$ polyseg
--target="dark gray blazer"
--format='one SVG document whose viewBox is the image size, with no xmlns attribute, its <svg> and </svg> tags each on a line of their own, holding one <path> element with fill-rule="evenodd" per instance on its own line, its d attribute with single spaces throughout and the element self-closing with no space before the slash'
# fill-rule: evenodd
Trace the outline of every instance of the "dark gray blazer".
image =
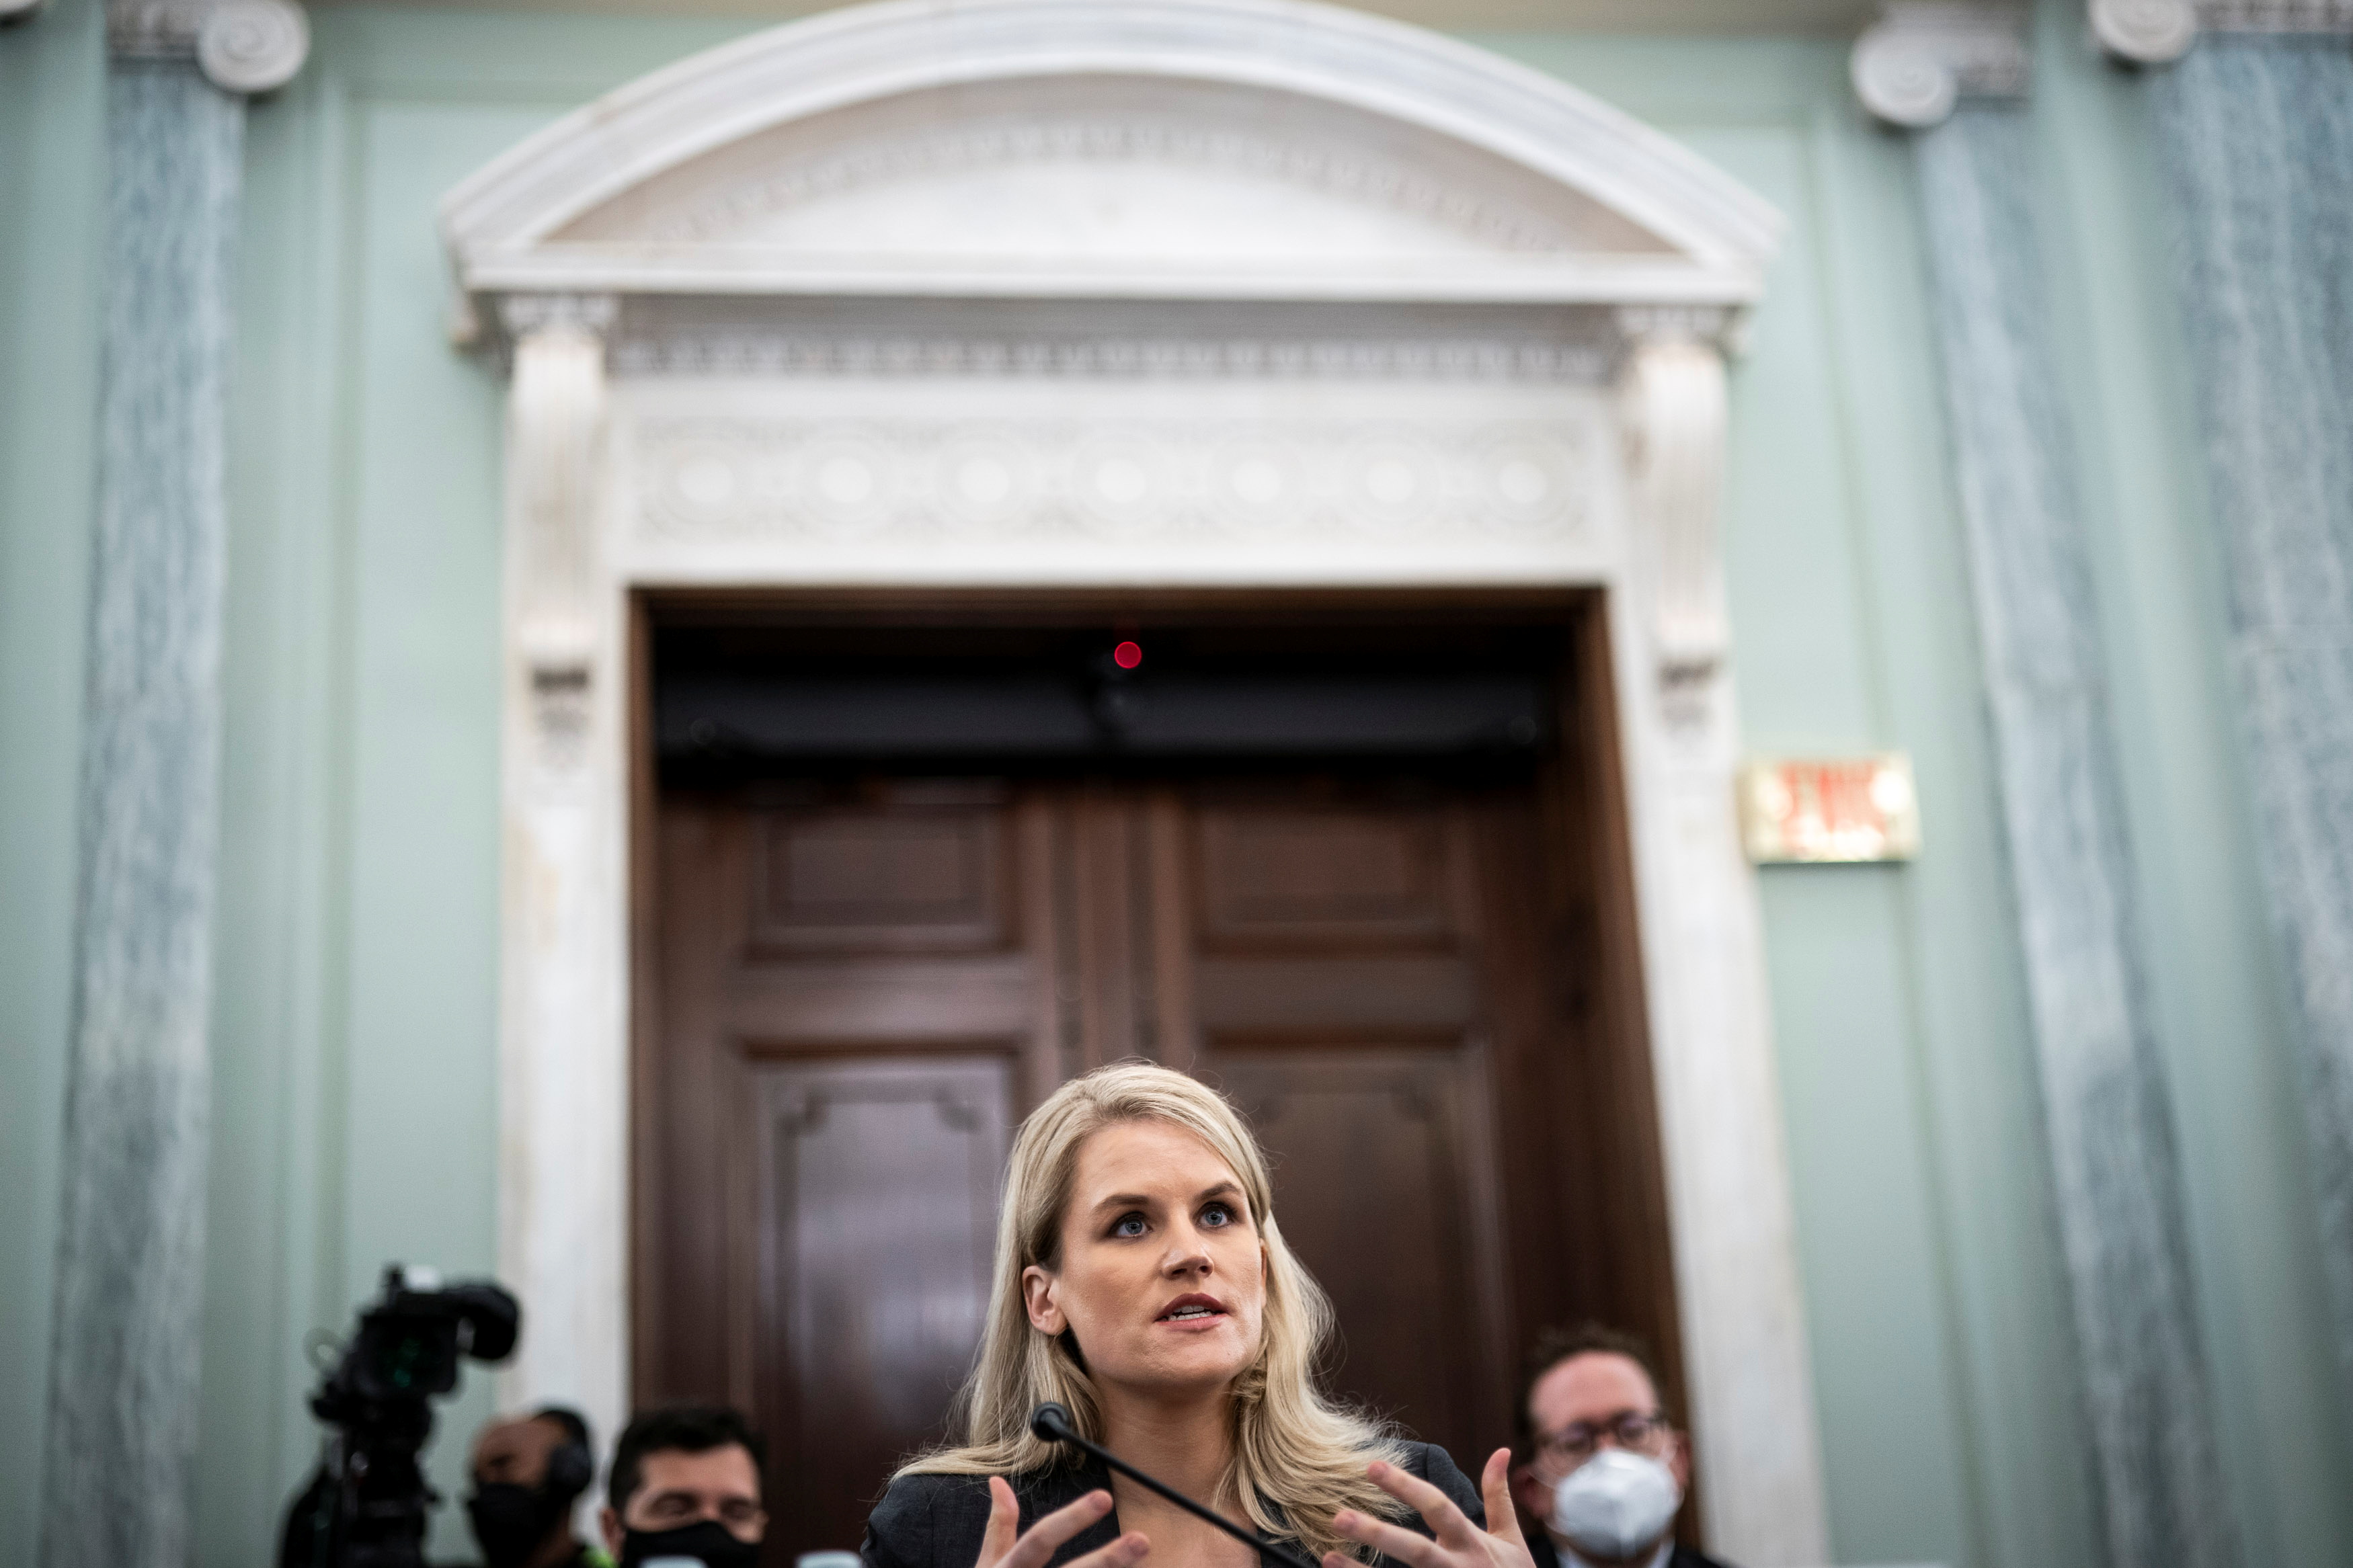
<svg viewBox="0 0 2353 1568">
<path fill-rule="evenodd" d="M 975 1568 L 991 1510 L 985 1477 L 962 1475 L 914 1475 L 894 1479 L 871 1512 L 860 1552 L 866 1568 Z M 1090 1457 L 1084 1463 L 1032 1471 L 1010 1478 L 1019 1507 L 1019 1527 L 1025 1533 L 1036 1520 L 1111 1483 L 1108 1469 Z M 1474 1523 L 1484 1526 L 1483 1506 L 1474 1487 L 1442 1450 L 1430 1444 L 1408 1443 L 1405 1468 L 1443 1489 Z M 1050 1568 L 1111 1543 L 1122 1533 L 1115 1510 L 1064 1544 L 1050 1561 Z M 1398 1522 L 1426 1535 L 1431 1533 L 1419 1516 L 1409 1514 Z M 1303 1552 L 1295 1541 L 1262 1537 L 1302 1556 Z M 1278 1568 L 1272 1560 L 1261 1555 L 1261 1568 Z M 1376 1568 L 1387 1568 L 1388 1559 L 1376 1557 Z"/>
</svg>

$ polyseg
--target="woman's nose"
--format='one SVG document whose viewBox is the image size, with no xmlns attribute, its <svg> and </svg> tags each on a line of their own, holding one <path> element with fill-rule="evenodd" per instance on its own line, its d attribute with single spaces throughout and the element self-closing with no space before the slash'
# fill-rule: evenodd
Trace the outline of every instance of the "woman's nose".
<svg viewBox="0 0 2353 1568">
<path fill-rule="evenodd" d="M 1211 1266 L 1208 1251 L 1198 1234 L 1188 1231 L 1180 1231 L 1171 1236 L 1171 1246 L 1165 1266 L 1170 1274 L 1192 1272 L 1207 1273 Z"/>
</svg>

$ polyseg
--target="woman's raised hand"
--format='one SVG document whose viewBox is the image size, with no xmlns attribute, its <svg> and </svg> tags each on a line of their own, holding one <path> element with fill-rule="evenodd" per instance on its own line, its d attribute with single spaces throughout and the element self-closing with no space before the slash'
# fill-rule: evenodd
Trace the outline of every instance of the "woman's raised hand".
<svg viewBox="0 0 2353 1568">
<path fill-rule="evenodd" d="M 1338 1533 L 1409 1568 L 1534 1568 L 1519 1526 L 1509 1489 L 1510 1449 L 1504 1447 L 1492 1455 L 1482 1470 L 1482 1488 L 1490 1529 L 1482 1532 L 1440 1489 L 1390 1464 L 1375 1462 L 1366 1474 L 1380 1488 L 1417 1510 L 1434 1533 L 1434 1538 L 1351 1510 L 1342 1510 L 1334 1521 Z M 1338 1552 L 1325 1553 L 1322 1568 L 1356 1568 Z"/>
<path fill-rule="evenodd" d="M 1018 1531 L 1018 1506 L 1011 1486 L 1000 1476 L 988 1479 L 991 1505 L 989 1520 L 975 1568 L 1045 1568 L 1057 1549 L 1109 1513 L 1113 1506 L 1110 1491 L 1098 1489 L 1038 1520 L 1025 1534 Z M 1148 1540 L 1140 1532 L 1129 1531 L 1107 1545 L 1073 1560 L 1064 1568 L 1133 1568 L 1150 1550 Z"/>
</svg>

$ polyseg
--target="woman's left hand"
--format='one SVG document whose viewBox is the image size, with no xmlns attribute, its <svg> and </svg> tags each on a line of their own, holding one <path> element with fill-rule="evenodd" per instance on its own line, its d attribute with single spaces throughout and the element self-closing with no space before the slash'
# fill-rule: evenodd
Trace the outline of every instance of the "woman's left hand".
<svg viewBox="0 0 2353 1568">
<path fill-rule="evenodd" d="M 1409 1568 L 1534 1568 L 1519 1526 L 1509 1489 L 1510 1449 L 1504 1447 L 1492 1455 L 1483 1468 L 1481 1487 L 1491 1528 L 1482 1532 L 1440 1489 L 1390 1464 L 1377 1462 L 1366 1472 L 1376 1485 L 1419 1511 L 1435 1539 L 1349 1510 L 1336 1514 L 1334 1526 L 1340 1534 Z M 1335 1552 L 1324 1555 L 1322 1568 L 1362 1568 Z"/>
</svg>

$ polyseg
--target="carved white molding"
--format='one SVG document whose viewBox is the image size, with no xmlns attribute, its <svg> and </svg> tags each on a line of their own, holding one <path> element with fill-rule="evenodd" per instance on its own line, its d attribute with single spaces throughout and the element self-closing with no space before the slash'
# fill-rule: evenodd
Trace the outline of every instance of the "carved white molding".
<svg viewBox="0 0 2353 1568">
<path fill-rule="evenodd" d="M 2023 12 L 2011 5 L 1950 4 L 1891 4 L 1883 6 L 1881 19 L 1858 37 L 1850 56 L 1850 77 L 1856 94 L 1866 110 L 1883 122 L 1907 129 L 1926 129 L 1947 118 L 1961 97 L 2021 97 L 2030 89 L 2031 69 Z"/>
<path fill-rule="evenodd" d="M 584 679 L 594 637 L 591 608 L 605 415 L 605 344 L 600 328 L 612 318 L 611 301 L 540 296 L 507 300 L 501 315 L 515 342 L 509 404 L 510 536 L 519 555 L 512 563 L 521 648 L 538 678 L 575 671 Z"/>
<path fill-rule="evenodd" d="M 560 121 L 455 190 L 443 204 L 443 228 L 463 289 L 594 289 L 674 295 L 718 292 L 854 295 L 1744 302 L 1756 297 L 1780 225 L 1777 214 L 1672 141 L 1549 77 L 1449 39 L 1361 13 L 1275 0 L 990 0 L 944 8 L 907 1 L 818 16 L 698 57 Z"/>
<path fill-rule="evenodd" d="M 300 70 L 309 53 L 310 33 L 305 10 L 292 0 L 109 0 L 106 16 L 110 50 L 122 58 L 193 58 L 207 79 L 224 90 L 244 95 L 262 94 L 286 85 Z"/>
<path fill-rule="evenodd" d="M 2193 46 L 2200 31 L 2338 35 L 2353 34 L 2353 0 L 2089 0 L 2089 23 L 2095 40 L 2109 56 L 2130 64 L 2148 66 L 2167 64 L 2182 58 Z"/>
<path fill-rule="evenodd" d="M 1669 691 L 1714 675 L 1727 656 L 1729 638 L 1718 537 L 1726 413 L 1724 361 L 1715 345 L 1689 337 L 1670 335 L 1639 345 L 1629 361 L 1623 389 L 1623 420 L 1634 515 L 1652 563 L 1652 588 L 1660 675 Z"/>
<path fill-rule="evenodd" d="M 1304 418 L 1103 420 L 1077 416 L 1041 420 L 647 419 L 634 432 L 634 526 L 673 540 L 711 541 L 740 536 L 914 545 L 985 535 L 1011 542 L 1186 540 L 1206 548 L 1234 540 L 1553 539 L 1583 531 L 1592 484 L 1589 432 L 1560 421 L 1389 421 Z"/>
</svg>

